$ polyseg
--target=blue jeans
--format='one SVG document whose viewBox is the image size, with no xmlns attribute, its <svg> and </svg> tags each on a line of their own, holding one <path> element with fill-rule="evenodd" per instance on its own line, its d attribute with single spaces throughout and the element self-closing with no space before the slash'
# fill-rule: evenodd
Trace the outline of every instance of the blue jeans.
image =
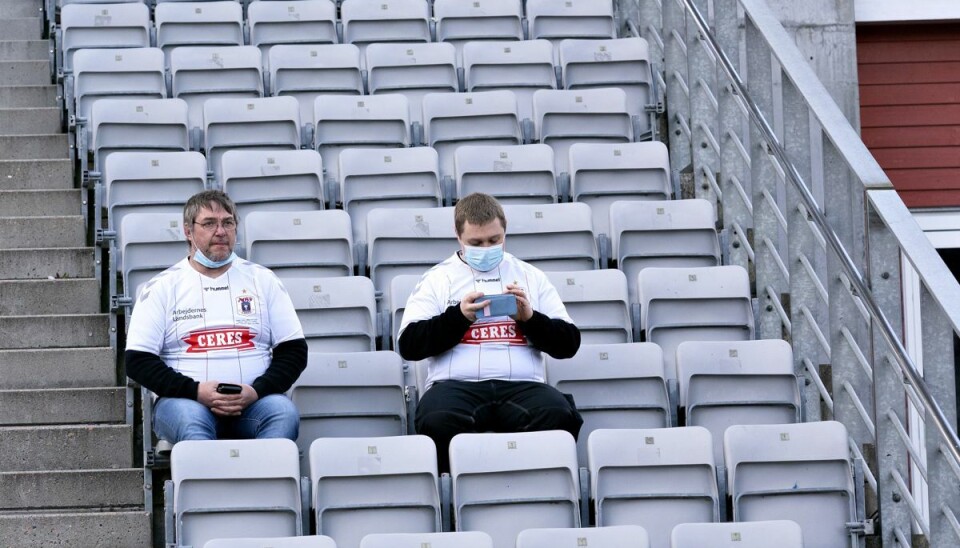
<svg viewBox="0 0 960 548">
<path fill-rule="evenodd" d="M 243 410 L 239 417 L 217 417 L 204 405 L 194 400 L 182 398 L 160 398 L 155 402 L 153 427 L 158 437 L 172 443 L 187 440 L 242 439 L 285 438 L 296 441 L 299 430 L 299 415 L 296 407 L 287 396 L 279 394 L 272 394 L 258 400 Z"/>
</svg>

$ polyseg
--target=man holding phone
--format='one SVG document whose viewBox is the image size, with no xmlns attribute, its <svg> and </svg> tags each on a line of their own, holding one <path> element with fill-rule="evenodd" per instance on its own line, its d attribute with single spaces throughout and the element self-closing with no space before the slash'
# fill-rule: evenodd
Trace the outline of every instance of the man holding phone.
<svg viewBox="0 0 960 548">
<path fill-rule="evenodd" d="M 571 399 L 545 383 L 542 351 L 557 359 L 570 358 L 579 350 L 580 334 L 544 273 L 504 251 L 506 220 L 503 209 L 494 197 L 476 192 L 461 199 L 455 209 L 455 229 L 461 249 L 426 273 L 409 298 L 401 322 L 398 344 L 399 354 L 408 361 L 428 360 L 427 389 L 420 399 L 415 418 L 416 432 L 430 436 L 437 445 L 440 472 L 449 471 L 448 447 L 451 439 L 459 433 L 566 430 L 576 437 L 583 422 Z"/>
<path fill-rule="evenodd" d="M 307 347 L 298 317 L 281 281 L 267 268 L 238 258 L 234 253 L 237 235 L 236 207 L 227 195 L 219 191 L 205 191 L 191 197 L 184 207 L 183 228 L 189 247 L 189 255 L 139 288 L 127 335 L 125 362 L 128 376 L 159 396 L 154 407 L 154 429 L 159 437 L 173 443 L 183 440 L 230 438 L 298 438 L 299 413 L 285 393 L 306 367 Z"/>
</svg>

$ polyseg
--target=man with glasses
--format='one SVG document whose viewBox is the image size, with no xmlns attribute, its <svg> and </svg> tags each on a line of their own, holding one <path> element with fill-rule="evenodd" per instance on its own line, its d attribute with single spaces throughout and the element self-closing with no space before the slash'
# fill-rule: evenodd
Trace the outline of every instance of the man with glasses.
<svg viewBox="0 0 960 548">
<path fill-rule="evenodd" d="M 187 257 L 144 284 L 137 297 L 128 330 L 125 357 L 127 375 L 158 396 L 154 408 L 154 430 L 159 437 L 173 443 L 183 440 L 230 438 L 298 438 L 299 415 L 292 401 L 284 395 L 306 366 L 307 345 L 291 300 L 277 277 L 267 268 L 236 257 L 237 220 L 235 203 L 221 191 L 203 191 L 190 198 L 183 209 L 183 230 L 190 249 Z"/>
</svg>

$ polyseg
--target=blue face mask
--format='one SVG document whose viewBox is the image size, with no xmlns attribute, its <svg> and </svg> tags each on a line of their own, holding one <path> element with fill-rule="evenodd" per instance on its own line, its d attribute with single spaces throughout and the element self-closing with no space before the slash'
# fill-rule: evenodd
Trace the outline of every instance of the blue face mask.
<svg viewBox="0 0 960 548">
<path fill-rule="evenodd" d="M 503 257 L 503 243 L 488 247 L 484 247 L 464 246 L 463 257 L 464 261 L 475 270 L 483 272 L 489 271 L 497 267 L 500 263 Z"/>
<path fill-rule="evenodd" d="M 230 263 L 238 257 L 233 251 L 227 258 L 221 261 L 213 261 L 207 257 L 198 249 L 196 249 L 193 258 L 199 264 L 209 269 L 218 269 Z"/>
</svg>

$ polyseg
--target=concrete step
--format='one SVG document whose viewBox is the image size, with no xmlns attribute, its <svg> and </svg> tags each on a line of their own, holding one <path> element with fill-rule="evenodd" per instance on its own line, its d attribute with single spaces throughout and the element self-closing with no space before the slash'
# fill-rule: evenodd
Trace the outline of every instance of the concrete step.
<svg viewBox="0 0 960 548">
<path fill-rule="evenodd" d="M 0 160 L 30 160 L 53 159 L 69 159 L 69 146 L 66 134 L 44 134 L 36 135 L 0 136 Z"/>
<path fill-rule="evenodd" d="M 94 275 L 94 248 L 77 247 L 75 248 L 57 248 L 0 250 L 0 280 L 46 279 L 50 277 L 59 278 L 87 278 Z"/>
<path fill-rule="evenodd" d="M 0 190 L 0 217 L 10 217 L 23 216 L 26 212 L 33 216 L 68 216 L 80 214 L 82 211 L 80 190 L 66 189 L 58 190 L 12 190 L 8 191 Z M 4 111 L 0 109 L 0 117 Z"/>
<path fill-rule="evenodd" d="M 51 46 L 51 42 L 47 40 L 4 40 L 0 42 L 0 61 L 14 61 L 35 60 L 40 61 L 49 60 Z M 11 16 L 6 13 L 9 10 L 20 10 L 27 11 L 28 8 L 37 9 L 26 5 L 22 7 L 15 6 L 8 8 L 4 4 L 0 4 L 0 11 L 3 11 L 5 17 Z"/>
<path fill-rule="evenodd" d="M 0 426 L 91 424 L 119 423 L 125 421 L 126 413 L 126 389 L 122 387 L 106 387 L 100 388 L 21 390 L 0 390 Z"/>
<path fill-rule="evenodd" d="M 0 316 L 13 316 L 73 314 L 95 314 L 100 312 L 100 286 L 97 280 L 90 278 L 78 278 L 76 279 L 32 280 L 0 280 Z"/>
<path fill-rule="evenodd" d="M 30 108 L 56 106 L 57 102 L 57 87 L 54 85 L 34 85 L 30 86 L 0 86 L 0 108 Z"/>
<path fill-rule="evenodd" d="M 143 469 L 123 469 L 119 470 L 97 470 L 73 471 L 0 473 L 0 512 L 23 511 L 42 509 L 49 511 L 55 509 L 62 512 L 69 509 L 142 508 L 144 504 Z"/>
<path fill-rule="evenodd" d="M 53 189 L 69 189 L 74 188 L 73 175 L 73 166 L 69 159 L 55 159 L 41 160 L 17 159 L 15 160 L 0 160 L 0 190 Z M 0 143 L 5 139 L 1 136 Z M 4 154 L 0 148 L 0 155 Z"/>
<path fill-rule="evenodd" d="M 0 85 L 8 86 L 19 85 L 46 85 L 51 84 L 51 78 L 49 60 L 5 60 L 0 62 Z M 6 37 L 2 28 L 0 30 L 0 36 Z M 0 27 L 6 21 L 0 20 Z"/>
<path fill-rule="evenodd" d="M 39 16 L 27 17 L 13 17 L 10 15 L 5 15 L 0 21 L 0 36 L 5 40 L 36 40 L 41 38 L 41 34 L 42 28 Z"/>
<path fill-rule="evenodd" d="M 0 3 L 0 12 L 1 10 L 6 18 L 22 18 L 37 17 L 39 13 L 40 7 L 36 2 L 19 2 L 8 2 Z"/>
<path fill-rule="evenodd" d="M 0 446 L 0 471 L 9 472 L 71 470 L 119 469 L 131 468 L 132 463 L 132 427 L 127 425 L 94 425 L 64 426 L 49 426 L 0 427 L 0 439 L 5 440 Z"/>
<path fill-rule="evenodd" d="M 83 247 L 86 243 L 86 230 L 82 215 L 73 216 L 27 217 L 0 217 L 0 232 L 4 237 L 0 244 L 5 249 L 42 248 L 61 247 Z"/>
<path fill-rule="evenodd" d="M 110 345 L 109 330 L 109 319 L 107 314 L 87 314 L 81 315 L 37 316 L 0 316 L 0 350 L 43 348 L 103 347 Z"/>
<path fill-rule="evenodd" d="M 150 514 L 140 511 L 83 513 L 43 513 L 20 515 L 0 516 L 0 545 L 21 548 L 48 548 L 52 546 L 89 547 L 112 547 L 135 548 L 151 546 L 152 541 L 150 531 Z"/>
<path fill-rule="evenodd" d="M 18 108 L 12 109 L 0 108 L 0 135 L 30 135 L 40 133 L 57 134 L 60 130 L 60 111 L 55 107 L 44 107 L 42 108 Z"/>
<path fill-rule="evenodd" d="M 81 348 L 0 350 L 0 389 L 8 390 L 55 388 L 76 388 L 114 386 L 117 382 L 116 361 L 115 351 L 107 346 Z"/>
</svg>

